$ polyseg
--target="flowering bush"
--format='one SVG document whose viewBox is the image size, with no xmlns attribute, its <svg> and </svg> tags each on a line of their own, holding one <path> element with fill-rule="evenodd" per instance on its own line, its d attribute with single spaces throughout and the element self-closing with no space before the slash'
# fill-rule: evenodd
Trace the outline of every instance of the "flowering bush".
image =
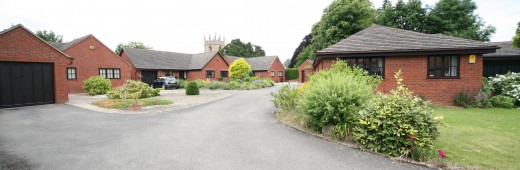
<svg viewBox="0 0 520 170">
<path fill-rule="evenodd" d="M 360 117 L 359 122 L 353 131 L 354 138 L 362 148 L 388 154 L 391 156 L 408 155 L 417 160 L 423 159 L 433 146 L 433 142 L 439 134 L 438 127 L 441 117 L 433 118 L 433 111 L 428 102 L 412 94 L 402 83 L 401 72 L 394 74 L 397 81 L 398 87 L 391 91 L 389 95 L 381 94 L 366 103 L 360 113 Z"/>
<path fill-rule="evenodd" d="M 499 94 L 506 95 L 514 98 L 518 101 L 520 101 L 520 73 L 512 73 L 510 72 L 504 75 L 498 75 L 494 77 L 490 77 L 492 83 L 496 93 Z"/>
</svg>

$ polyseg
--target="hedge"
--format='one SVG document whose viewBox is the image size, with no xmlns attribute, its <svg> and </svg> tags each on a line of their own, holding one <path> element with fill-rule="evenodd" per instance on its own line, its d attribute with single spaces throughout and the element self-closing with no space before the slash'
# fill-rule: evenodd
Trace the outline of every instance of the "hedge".
<svg viewBox="0 0 520 170">
<path fill-rule="evenodd" d="M 285 72 L 286 74 L 286 79 L 289 80 L 294 80 L 298 79 L 299 75 L 298 70 L 297 68 L 287 68 Z"/>
</svg>

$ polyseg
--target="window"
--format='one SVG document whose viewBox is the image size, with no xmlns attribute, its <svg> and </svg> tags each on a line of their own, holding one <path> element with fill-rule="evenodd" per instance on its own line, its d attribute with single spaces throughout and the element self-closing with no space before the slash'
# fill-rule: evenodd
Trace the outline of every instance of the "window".
<svg viewBox="0 0 520 170">
<path fill-rule="evenodd" d="M 274 77 L 275 75 L 275 71 L 271 71 L 271 77 Z"/>
<path fill-rule="evenodd" d="M 207 70 L 206 73 L 206 78 L 214 78 L 215 76 L 215 71 L 209 70 Z"/>
<path fill-rule="evenodd" d="M 120 69 L 102 68 L 100 69 L 99 70 L 99 75 L 102 77 L 110 79 L 119 79 L 120 77 Z"/>
<path fill-rule="evenodd" d="M 378 75 L 384 78 L 384 60 L 381 56 L 380 58 L 349 58 L 345 59 L 345 60 L 349 66 L 357 66 L 369 72 L 369 74 L 376 75 Z"/>
<path fill-rule="evenodd" d="M 220 75 L 221 73 L 221 77 L 228 77 L 228 71 L 221 71 Z"/>
<path fill-rule="evenodd" d="M 428 59 L 428 78 L 448 78 L 459 77 L 459 56 L 455 56 L 454 55 L 450 56 L 429 56 Z"/>
<path fill-rule="evenodd" d="M 283 72 L 282 71 L 278 71 L 278 77 L 283 77 Z"/>
<path fill-rule="evenodd" d="M 67 79 L 70 80 L 76 80 L 77 78 L 76 68 L 74 67 L 71 67 L 67 68 Z"/>
</svg>

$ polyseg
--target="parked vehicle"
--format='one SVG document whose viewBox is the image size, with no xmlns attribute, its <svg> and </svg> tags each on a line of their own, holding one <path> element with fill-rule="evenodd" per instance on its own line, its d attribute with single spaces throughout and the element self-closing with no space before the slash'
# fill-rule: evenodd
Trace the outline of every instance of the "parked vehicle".
<svg viewBox="0 0 520 170">
<path fill-rule="evenodd" d="M 160 77 L 152 83 L 152 87 L 155 88 L 172 89 L 174 88 L 177 89 L 179 88 L 179 85 L 177 81 L 174 77 Z"/>
</svg>

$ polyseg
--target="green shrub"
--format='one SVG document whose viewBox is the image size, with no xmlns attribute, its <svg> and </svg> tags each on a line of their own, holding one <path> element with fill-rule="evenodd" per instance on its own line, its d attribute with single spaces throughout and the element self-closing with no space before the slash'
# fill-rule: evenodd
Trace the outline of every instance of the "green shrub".
<svg viewBox="0 0 520 170">
<path fill-rule="evenodd" d="M 438 128 L 439 120 L 433 117 L 433 111 L 430 107 L 428 102 L 412 94 L 402 83 L 401 73 L 397 72 L 395 76 L 398 84 L 397 88 L 391 91 L 389 95 L 380 94 L 366 103 L 360 112 L 360 118 L 358 124 L 353 130 L 354 140 L 358 142 L 362 149 L 368 149 L 373 151 L 387 154 L 393 156 L 397 156 L 405 154 L 410 154 L 410 149 L 412 146 L 416 149 L 423 151 L 429 150 L 433 147 L 433 143 L 439 134 Z M 411 135 L 414 140 L 409 140 Z"/>
<path fill-rule="evenodd" d="M 500 108 L 514 108 L 515 106 L 516 99 L 513 98 L 508 96 L 500 95 L 496 95 L 498 96 L 493 96 L 490 101 L 492 105 L 492 106 Z"/>
<path fill-rule="evenodd" d="M 251 74 L 247 74 L 251 72 L 251 67 L 249 63 L 243 58 L 240 58 L 236 60 L 229 66 L 228 74 L 229 72 L 229 77 L 234 78 L 240 79 L 249 76 L 251 76 Z"/>
<path fill-rule="evenodd" d="M 202 88 L 205 87 L 206 83 L 205 81 L 201 79 L 198 79 L 192 82 L 195 82 L 198 88 Z"/>
<path fill-rule="evenodd" d="M 126 83 L 127 92 L 126 97 L 128 99 L 136 99 L 147 98 L 156 96 L 160 95 L 160 88 L 155 89 L 151 87 L 147 84 L 140 81 L 131 80 L 127 80 Z M 125 87 L 121 86 L 113 89 L 107 93 L 107 97 L 111 99 L 123 99 L 124 97 L 124 88 Z"/>
<path fill-rule="evenodd" d="M 233 80 L 229 82 L 224 86 L 224 90 L 232 90 L 240 88 L 241 83 L 236 80 Z"/>
<path fill-rule="evenodd" d="M 199 95 L 199 88 L 196 82 L 189 82 L 186 88 L 186 95 Z"/>
<path fill-rule="evenodd" d="M 211 83 L 207 83 L 205 86 L 210 89 L 219 89 L 224 87 L 225 85 L 224 83 L 220 82 L 209 82 Z"/>
<path fill-rule="evenodd" d="M 187 83 L 187 81 L 186 80 L 178 79 L 177 82 L 178 80 L 179 88 L 185 88 Z"/>
<path fill-rule="evenodd" d="M 283 85 L 277 93 L 271 93 L 271 94 L 274 98 L 272 101 L 277 109 L 284 110 L 292 110 L 296 109 L 298 98 L 299 100 L 299 93 L 297 88 L 294 88 L 288 85 Z"/>
<path fill-rule="evenodd" d="M 323 126 L 328 125 L 347 124 L 348 128 L 352 128 L 352 124 L 357 121 L 359 111 L 364 103 L 373 97 L 373 90 L 378 86 L 380 79 L 369 75 L 367 72 L 360 68 L 351 68 L 343 61 L 338 60 L 329 70 L 323 70 L 311 76 L 309 80 L 310 85 L 302 91 L 301 101 L 298 105 L 304 116 L 307 122 L 307 126 L 311 129 L 320 132 Z"/>
<path fill-rule="evenodd" d="M 221 82 L 225 79 L 222 77 L 218 77 L 218 79 L 217 80 Z"/>
<path fill-rule="evenodd" d="M 108 79 L 98 76 L 93 76 L 86 80 L 84 80 L 83 90 L 92 96 L 94 95 L 105 94 L 110 90 L 111 86 L 111 81 Z"/>
<path fill-rule="evenodd" d="M 268 87 L 274 86 L 275 83 L 272 79 L 268 78 L 264 78 L 262 79 L 267 86 Z"/>
<path fill-rule="evenodd" d="M 299 75 L 298 68 L 287 68 L 285 71 L 286 79 L 289 80 L 295 80 L 299 78 Z"/>
<path fill-rule="evenodd" d="M 473 95 L 470 92 L 466 91 L 461 91 L 461 92 L 457 94 L 454 98 L 454 104 L 457 106 L 465 108 L 470 108 L 474 106 L 475 104 L 475 99 Z"/>
<path fill-rule="evenodd" d="M 261 78 L 255 77 L 246 77 L 242 79 L 246 82 L 250 82 L 254 80 L 258 80 Z"/>
</svg>

